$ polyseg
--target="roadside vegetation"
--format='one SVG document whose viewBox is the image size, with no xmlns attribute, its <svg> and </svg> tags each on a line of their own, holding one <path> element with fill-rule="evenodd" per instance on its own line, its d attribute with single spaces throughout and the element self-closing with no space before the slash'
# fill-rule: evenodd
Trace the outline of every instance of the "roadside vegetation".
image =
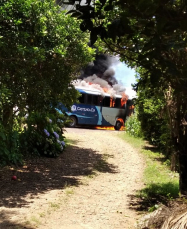
<svg viewBox="0 0 187 229">
<path fill-rule="evenodd" d="M 186 50 L 187 42 L 187 24 L 185 24 L 186 18 L 187 2 L 182 0 L 172 1 L 168 0 L 162 1 L 152 0 L 154 1 L 143 1 L 119 0 L 113 1 L 109 0 L 107 1 L 100 0 L 96 1 L 87 1 L 86 5 L 81 5 L 82 1 L 66 1 L 66 4 L 76 4 L 76 10 L 68 12 L 81 21 L 80 27 L 82 31 L 90 31 L 90 40 L 92 45 L 100 41 L 112 54 L 116 54 L 129 66 L 137 70 L 138 81 L 135 88 L 138 93 L 139 116 L 143 133 L 155 144 L 167 148 L 167 152 L 168 157 L 175 157 L 171 160 L 173 165 L 177 161 L 179 169 L 180 191 L 182 195 L 187 195 L 187 118 L 187 100 L 186 91 L 187 79 L 186 75 L 187 69 L 186 64 L 187 54 Z"/>
<path fill-rule="evenodd" d="M 62 102 L 67 108 L 76 100 L 78 95 L 71 82 L 76 76 L 81 68 L 91 61 L 95 50 L 87 45 L 89 40 L 87 33 L 82 33 L 79 27 L 79 22 L 68 15 L 57 6 L 53 0 L 40 1 L 36 0 L 20 0 L 16 1 L 12 0 L 8 1 L 0 1 L 0 13 L 1 17 L 0 24 L 0 95 L 0 166 L 12 164 L 22 164 L 25 157 L 38 156 L 43 156 L 56 157 L 62 152 L 65 146 L 63 132 L 65 118 L 63 114 L 59 114 L 55 109 L 58 103 Z"/>
<path fill-rule="evenodd" d="M 171 170 L 171 162 L 168 158 L 164 151 L 158 145 L 152 144 L 143 136 L 143 132 L 141 129 L 141 125 L 137 118 L 137 114 L 131 116 L 128 120 L 126 124 L 126 130 L 125 134 L 121 135 L 122 138 L 132 146 L 138 150 L 143 156 L 146 163 L 144 172 L 144 176 L 143 180 L 144 184 L 144 188 L 138 191 L 137 196 L 139 200 L 139 206 L 140 204 L 139 210 L 151 212 L 159 208 L 161 204 L 168 204 L 171 200 L 175 200 L 180 196 L 179 191 L 179 172 Z"/>
</svg>

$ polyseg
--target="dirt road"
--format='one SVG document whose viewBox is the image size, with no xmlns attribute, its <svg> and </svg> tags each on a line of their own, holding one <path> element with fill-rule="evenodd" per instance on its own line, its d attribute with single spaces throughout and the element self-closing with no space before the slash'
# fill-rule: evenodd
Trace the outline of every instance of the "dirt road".
<svg viewBox="0 0 187 229">
<path fill-rule="evenodd" d="M 55 229 L 128 229 L 135 228 L 135 223 L 138 217 L 137 213 L 131 209 L 130 198 L 134 193 L 142 187 L 142 176 L 144 164 L 140 154 L 118 136 L 125 132 L 114 131 L 68 128 L 65 134 L 67 139 L 70 139 L 70 145 L 61 157 L 56 160 L 50 160 L 49 164 L 44 170 L 48 172 L 43 181 L 42 186 L 37 186 L 38 190 L 35 194 L 30 190 L 24 193 L 24 197 L 25 204 L 17 205 L 13 207 L 1 204 L 0 209 L 1 218 L 0 221 L 0 228 L 4 229 L 9 228 L 13 228 L 17 229 L 24 228 Z M 39 174 L 42 169 L 38 165 L 37 170 Z M 24 180 L 24 175 L 21 179 Z"/>
</svg>

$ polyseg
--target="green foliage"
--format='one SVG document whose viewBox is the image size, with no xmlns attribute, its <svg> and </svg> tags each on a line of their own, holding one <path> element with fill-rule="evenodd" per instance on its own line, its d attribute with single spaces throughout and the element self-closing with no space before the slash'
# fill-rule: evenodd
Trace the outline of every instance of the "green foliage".
<svg viewBox="0 0 187 229">
<path fill-rule="evenodd" d="M 187 122 L 187 64 L 186 66 L 187 58 L 187 28 L 186 19 L 187 1 L 180 0 L 176 1 L 165 0 L 164 2 L 155 0 L 151 1 L 125 0 L 107 1 L 100 0 L 92 2 L 88 1 L 83 7 L 80 0 L 76 5 L 76 13 L 79 13 L 78 18 L 84 21 L 93 21 L 89 25 L 87 24 L 86 29 L 90 31 L 90 40 L 93 45 L 99 37 L 105 42 L 107 47 L 114 53 L 117 53 L 130 67 L 142 67 L 145 71 L 141 73 L 141 79 L 138 83 L 137 90 L 144 93 L 145 104 L 142 100 L 143 108 L 139 112 L 139 118 L 142 124 L 142 129 L 147 137 L 156 144 L 164 146 L 164 141 L 168 147 L 171 143 L 173 150 L 178 153 L 180 173 L 180 188 L 182 194 L 187 195 Z M 167 106 L 163 109 L 164 117 L 162 117 L 160 106 L 160 102 Z M 149 89 L 147 102 L 144 88 L 147 93 Z M 165 96 L 165 102 L 163 103 L 163 96 Z"/>
<path fill-rule="evenodd" d="M 79 22 L 62 12 L 55 6 L 53 1 L 49 0 L 41 2 L 36 0 L 29 0 L 26 2 L 23 0 L 16 1 L 4 1 L 0 3 L 1 23 L 0 33 L 1 61 L 0 71 L 1 79 L 1 86 L 7 88 L 11 94 L 10 98 L 13 108 L 16 104 L 21 112 L 27 105 L 31 111 L 35 109 L 39 110 L 43 109 L 45 105 L 61 101 L 66 105 L 70 105 L 76 96 L 71 85 L 71 81 L 77 73 L 77 69 L 79 69 L 86 64 L 92 59 L 93 50 L 86 45 L 88 41 L 87 35 L 80 32 L 79 28 Z"/>
<path fill-rule="evenodd" d="M 140 198 L 140 202 L 138 205 L 144 210 L 152 211 L 156 210 L 160 203 L 165 203 L 179 196 L 179 174 L 171 171 L 168 164 L 168 160 L 165 160 L 165 155 L 160 152 L 155 147 L 151 145 L 147 145 L 143 139 L 133 137 L 127 134 L 121 134 L 121 138 L 128 142 L 131 146 L 139 151 L 142 155 L 146 163 L 143 179 L 144 184 L 144 188 L 137 192 L 137 197 Z"/>
<path fill-rule="evenodd" d="M 144 172 L 144 182 L 146 186 L 141 190 L 138 192 L 138 196 L 141 198 L 148 209 L 148 211 L 152 211 L 156 209 L 155 205 L 156 203 L 156 205 L 169 200 L 169 201 L 179 196 L 179 184 L 178 177 L 179 173 L 171 172 L 168 166 L 164 163 L 161 162 L 165 160 L 165 156 L 159 152 L 155 152 L 155 150 L 143 149 L 142 152 L 145 157 L 146 161 L 146 168 Z"/>
<path fill-rule="evenodd" d="M 65 117 L 61 114 L 61 115 L 56 111 L 55 110 L 53 114 L 49 113 L 43 113 L 43 114 L 36 112 L 34 112 L 27 117 L 25 118 L 25 122 L 23 123 L 24 127 L 24 129 L 20 136 L 20 140 L 21 144 L 20 149 L 23 155 L 27 156 L 30 155 L 37 156 L 41 155 L 42 156 L 57 157 L 64 150 L 65 146 L 64 138 L 62 134 L 63 134 L 63 129 L 65 121 Z"/>
<path fill-rule="evenodd" d="M 1 98 L 0 105 L 0 136 L 1 140 L 0 145 L 0 157 L 2 164 L 21 162 L 22 155 L 30 153 L 43 154 L 53 156 L 57 156 L 61 150 L 61 146 L 58 142 L 53 133 L 55 131 L 60 135 L 59 141 L 63 140 L 62 134 L 60 134 L 62 123 L 57 123 L 58 115 L 49 111 L 61 102 L 67 107 L 71 106 L 76 99 L 78 95 L 71 82 L 85 65 L 92 60 L 95 51 L 87 45 L 89 40 L 87 34 L 80 31 L 79 27 L 80 23 L 65 12 L 60 10 L 53 0 L 40 1 L 36 0 L 16 0 L 5 0 L 0 2 L 0 94 Z M 44 129 L 48 127 L 46 117 L 52 118 L 53 122 L 49 128 L 50 138 L 45 136 Z M 22 127 L 26 113 L 28 117 L 25 124 L 26 125 L 24 131 Z"/>
<path fill-rule="evenodd" d="M 0 125 L 0 157 L 1 159 L 0 166 L 4 166 L 8 164 L 18 164 L 22 163 L 22 159 L 23 159 L 22 155 L 19 150 L 20 143 L 19 140 L 19 135 L 18 131 L 15 130 L 7 132 L 1 124 Z"/>
<path fill-rule="evenodd" d="M 143 137 L 141 128 L 141 124 L 137 117 L 137 116 L 136 112 L 135 114 L 131 115 L 127 120 L 125 124 L 126 130 L 129 135 L 136 137 L 141 137 L 139 138 Z"/>
<path fill-rule="evenodd" d="M 169 118 L 167 112 L 167 106 L 165 94 L 165 89 L 164 84 L 159 88 L 154 88 L 149 77 L 146 79 L 146 83 L 144 82 L 145 78 L 145 69 L 140 68 L 136 71 L 139 73 L 138 86 L 138 97 L 136 100 L 136 108 L 138 112 L 138 119 L 141 124 L 142 133 L 145 139 L 149 141 L 152 144 L 158 147 L 163 150 L 165 156 L 169 158 L 173 151 L 173 145 L 171 137 L 171 131 L 169 125 Z"/>
</svg>

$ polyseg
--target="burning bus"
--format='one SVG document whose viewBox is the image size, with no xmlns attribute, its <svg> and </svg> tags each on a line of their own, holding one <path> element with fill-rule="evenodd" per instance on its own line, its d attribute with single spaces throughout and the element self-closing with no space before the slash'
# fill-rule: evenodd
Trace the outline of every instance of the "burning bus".
<svg viewBox="0 0 187 229">
<path fill-rule="evenodd" d="M 81 72 L 81 75 L 74 81 L 72 83 L 79 92 L 80 93 L 79 102 L 72 105 L 71 110 L 66 112 L 70 119 L 71 120 L 70 125 L 72 127 L 79 125 L 90 125 L 106 129 L 113 127 L 117 130 L 119 130 L 123 127 L 126 120 L 129 116 L 133 113 L 134 109 L 132 102 L 126 93 L 126 88 L 121 84 L 123 83 L 118 83 L 116 76 L 115 71 L 113 67 L 118 65 L 120 62 L 118 58 L 114 56 L 110 56 L 106 54 L 101 54 L 97 53 L 93 62 L 88 64 Z M 63 111 L 63 104 L 61 109 Z"/>
<path fill-rule="evenodd" d="M 125 94 L 124 89 L 122 90 L 121 86 L 117 85 L 113 87 L 107 84 L 99 79 L 100 83 L 99 85 L 97 76 L 94 76 L 95 82 L 98 83 L 91 82 L 90 77 L 88 80 L 90 81 L 83 80 L 79 80 L 74 83 L 75 89 L 79 91 L 80 95 L 78 99 L 80 103 L 75 103 L 71 106 L 71 110 L 65 112 L 69 116 L 70 122 L 69 127 L 76 127 L 77 125 L 81 125 L 105 127 L 114 127 L 115 130 L 119 130 L 123 127 L 127 117 L 129 116 L 132 111 L 132 100 L 129 100 L 128 96 Z M 62 111 L 64 110 L 63 105 L 59 105 L 58 109 Z"/>
</svg>

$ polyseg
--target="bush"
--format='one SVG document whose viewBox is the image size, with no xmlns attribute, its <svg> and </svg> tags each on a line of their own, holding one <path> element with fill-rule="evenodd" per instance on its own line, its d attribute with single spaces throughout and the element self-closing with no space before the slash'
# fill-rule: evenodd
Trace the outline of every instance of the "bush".
<svg viewBox="0 0 187 229">
<path fill-rule="evenodd" d="M 127 120 L 125 124 L 126 128 L 126 132 L 130 134 L 129 135 L 136 137 L 141 137 L 139 138 L 143 137 L 141 129 L 141 125 L 140 122 L 137 117 L 137 114 L 134 114 L 130 116 Z"/>
<path fill-rule="evenodd" d="M 2 125 L 0 123 L 0 156 L 1 160 L 0 161 L 0 165 L 3 166 L 10 164 L 18 164 L 22 163 L 22 160 L 23 158 L 19 150 L 20 143 L 19 140 L 19 133 L 17 130 L 13 130 L 8 132 L 4 129 Z"/>
<path fill-rule="evenodd" d="M 55 114 L 45 114 L 34 112 L 31 114 L 25 119 L 24 128 L 23 132 L 22 132 L 20 140 L 21 140 L 21 150 L 24 155 L 34 155 L 34 156 L 38 155 L 53 157 L 57 157 L 64 150 L 65 144 L 63 134 L 62 136 L 63 132 L 64 123 L 63 119 L 65 119 L 64 115 L 60 114 L 59 113 L 55 111 Z"/>
</svg>

